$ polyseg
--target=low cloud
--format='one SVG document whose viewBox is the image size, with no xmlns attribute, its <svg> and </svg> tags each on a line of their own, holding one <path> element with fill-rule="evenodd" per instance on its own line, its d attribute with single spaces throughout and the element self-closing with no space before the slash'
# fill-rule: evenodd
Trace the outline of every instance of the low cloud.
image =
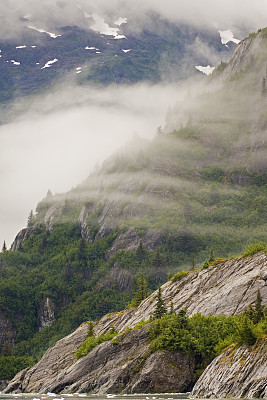
<svg viewBox="0 0 267 400">
<path fill-rule="evenodd" d="M 133 2 L 128 2 L 124 0 L 80 0 L 78 4 L 70 0 L 47 0 L 41 3 L 36 0 L 2 0 L 0 7 L 0 13 L 1 17 L 0 32 L 2 38 L 16 36 L 20 30 L 28 22 L 22 19 L 28 17 L 36 24 L 43 29 L 68 25 L 77 25 L 83 28 L 89 28 L 95 21 L 90 17 L 95 13 L 105 18 L 108 23 L 114 24 L 119 17 L 126 17 L 130 18 L 137 17 L 139 26 L 146 27 L 148 22 L 147 15 L 153 12 L 168 20 L 173 23 L 184 23 L 209 26 L 215 26 L 219 29 L 237 29 L 244 26 L 248 29 L 254 30 L 265 26 L 267 18 L 267 5 L 265 0 L 257 0 L 257 2 L 250 0 L 226 0 L 214 3 L 214 0 L 204 0 L 200 1 L 190 0 L 166 0 L 163 2 L 160 0 L 136 0 Z"/>
<path fill-rule="evenodd" d="M 168 107 L 183 97 L 187 89 L 187 85 L 183 88 L 178 88 L 174 86 L 141 84 L 130 86 L 112 86 L 102 89 L 96 89 L 89 86 L 83 88 L 64 83 L 45 95 L 37 96 L 13 104 L 8 113 L 8 122 L 0 127 L 0 160 L 1 182 L 0 217 L 0 244 L 5 239 L 10 245 L 19 229 L 25 227 L 28 214 L 46 194 L 47 190 L 51 189 L 53 193 L 66 191 L 75 186 L 85 179 L 94 168 L 96 163 L 100 164 L 116 150 L 131 140 L 134 134 L 149 139 L 154 137 L 157 127 L 164 124 L 165 117 Z"/>
</svg>

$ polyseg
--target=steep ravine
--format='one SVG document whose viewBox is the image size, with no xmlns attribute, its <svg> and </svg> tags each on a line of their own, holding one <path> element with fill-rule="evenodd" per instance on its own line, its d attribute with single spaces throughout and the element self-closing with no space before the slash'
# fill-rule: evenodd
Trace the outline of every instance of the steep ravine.
<svg viewBox="0 0 267 400">
<path fill-rule="evenodd" d="M 150 354 L 146 327 L 138 330 L 132 330 L 119 335 L 118 340 L 106 342 L 93 349 L 88 355 L 77 361 L 73 353 L 80 345 L 87 335 L 87 324 L 83 324 L 72 334 L 59 341 L 47 351 L 38 364 L 31 368 L 20 372 L 10 383 L 4 392 L 58 392 L 121 393 L 161 392 L 186 391 L 192 389 L 195 360 L 189 355 L 185 356 L 179 352 L 159 352 Z M 265 283 L 265 278 L 267 274 L 267 258 L 263 251 L 253 256 L 230 260 L 200 271 L 193 271 L 178 282 L 167 282 L 162 288 L 162 293 L 165 303 L 169 308 L 171 300 L 176 310 L 186 307 L 190 316 L 199 312 L 205 315 L 238 314 L 247 306 L 255 300 L 259 288 L 263 298 L 263 304 L 267 305 L 267 287 Z M 112 325 L 120 332 L 135 325 L 143 319 L 147 320 L 154 309 L 157 295 L 153 293 L 136 308 L 103 317 L 95 326 L 95 334 L 106 333 Z M 260 369 L 262 360 L 258 356 L 258 364 L 254 366 L 260 371 L 259 380 L 264 376 L 264 369 Z M 211 378 L 216 379 L 217 373 L 215 368 L 215 376 L 211 374 Z M 239 349 L 240 355 L 247 349 Z"/>
</svg>

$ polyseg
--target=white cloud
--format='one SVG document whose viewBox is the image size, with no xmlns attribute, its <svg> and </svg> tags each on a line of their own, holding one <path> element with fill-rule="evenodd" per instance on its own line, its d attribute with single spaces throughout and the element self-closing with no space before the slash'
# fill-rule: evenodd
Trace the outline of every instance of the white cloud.
<svg viewBox="0 0 267 400">
<path fill-rule="evenodd" d="M 169 107 L 173 105 L 179 95 L 175 86 L 150 85 L 114 86 L 99 90 L 90 87 L 84 88 L 70 86 L 66 83 L 64 88 L 60 88 L 44 96 L 37 96 L 31 99 L 24 99 L 23 104 L 17 103 L 10 115 L 13 122 L 0 126 L 0 183 L 1 187 L 0 208 L 0 246 L 4 239 L 10 245 L 18 231 L 26 225 L 27 217 L 31 209 L 35 209 L 37 202 L 43 198 L 49 188 L 54 192 L 63 192 L 78 184 L 87 177 L 97 162 L 101 162 L 132 138 L 133 134 L 137 133 L 142 137 L 150 138 L 154 136 L 157 127 L 164 124 L 165 115 Z M 21 115 L 18 109 L 25 110 Z M 182 97 L 186 90 L 181 92 Z"/>
</svg>

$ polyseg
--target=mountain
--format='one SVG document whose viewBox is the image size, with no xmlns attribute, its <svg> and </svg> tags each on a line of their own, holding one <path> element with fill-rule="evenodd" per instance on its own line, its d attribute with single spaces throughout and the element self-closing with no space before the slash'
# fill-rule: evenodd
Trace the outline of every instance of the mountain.
<svg viewBox="0 0 267 400">
<path fill-rule="evenodd" d="M 266 88 L 266 29 L 238 44 L 229 65 L 221 64 L 213 73 L 200 94 L 189 94 L 167 114 L 165 127 L 159 129 L 156 137 L 151 143 L 138 138 L 109 159 L 85 181 L 67 193 L 54 195 L 50 192 L 37 206 L 36 213 L 30 213 L 27 227 L 17 235 L 10 251 L 4 250 L 0 255 L 0 303 L 1 349 L 4 356 L 25 357 L 25 365 L 39 359 L 47 347 L 72 331 L 86 320 L 95 320 L 110 312 L 119 311 L 132 301 L 142 276 L 147 282 L 151 292 L 177 272 L 211 264 L 218 257 L 227 257 L 243 252 L 248 244 L 255 241 L 266 241 Z M 175 297 L 177 309 L 183 306 Z M 258 250 L 265 248 L 260 243 Z"/>
<path fill-rule="evenodd" d="M 38 364 L 27 370 L 20 372 L 10 383 L 4 393 L 16 392 L 91 393 L 97 394 L 110 393 L 134 393 L 185 392 L 191 389 L 197 378 L 197 369 L 203 367 L 209 358 L 208 354 L 212 346 L 212 338 L 206 329 L 205 322 L 198 313 L 207 316 L 207 320 L 212 321 L 213 326 L 210 330 L 214 328 L 216 317 L 212 319 L 211 315 L 224 315 L 221 320 L 217 317 L 221 326 L 214 329 L 224 331 L 227 323 L 225 316 L 232 316 L 240 313 L 254 301 L 257 295 L 257 290 L 261 290 L 264 305 L 267 305 L 267 287 L 265 283 L 267 271 L 267 257 L 263 251 L 254 255 L 222 262 L 199 271 L 191 271 L 185 276 L 179 275 L 162 286 L 162 297 L 169 311 L 173 305 L 178 317 L 175 324 L 179 324 L 179 311 L 185 306 L 189 315 L 194 315 L 201 325 L 197 327 L 199 339 L 201 335 L 199 329 L 203 330 L 207 340 L 204 357 L 200 350 L 184 349 L 178 339 L 175 349 L 172 329 L 168 328 L 167 321 L 163 322 L 164 333 L 169 334 L 169 350 L 156 351 L 151 344 L 153 338 L 150 326 L 153 322 L 145 325 L 155 310 L 158 296 L 154 292 L 136 308 L 129 309 L 103 317 L 94 326 L 95 335 L 102 337 L 113 329 L 116 333 L 111 339 L 103 342 L 90 351 L 84 357 L 76 358 L 74 353 L 88 337 L 88 324 L 84 323 L 75 332 L 61 340 L 48 350 Z M 266 352 L 266 339 L 258 344 L 252 352 L 257 350 L 257 357 L 251 356 L 254 367 L 258 372 L 256 377 L 250 374 L 251 380 L 266 390 L 266 370 L 261 356 Z M 238 365 L 244 360 L 246 369 L 251 368 L 251 362 L 245 359 L 250 350 L 242 348 L 235 353 L 228 349 L 227 358 L 223 354 L 215 363 L 218 369 L 229 375 L 229 357 L 239 360 Z M 208 378 L 213 384 L 205 387 L 217 386 L 217 371 L 210 373 L 213 364 L 211 364 L 200 380 L 204 386 Z M 225 391 L 212 392 L 225 398 Z M 197 393 L 201 396 L 203 392 L 194 389 L 193 394 Z M 260 392 L 251 390 L 253 398 Z M 233 391 L 229 390 L 226 395 L 232 396 Z M 200 387 L 199 382 L 196 387 Z"/>
<path fill-rule="evenodd" d="M 142 27 L 138 27 L 138 21 L 132 18 L 121 18 L 115 21 L 106 22 L 103 17 L 96 15 L 87 18 L 84 24 L 86 28 L 75 26 L 55 26 L 49 30 L 36 25 L 36 21 L 27 18 L 19 22 L 21 31 L 16 38 L 0 40 L 0 101 L 5 102 L 16 99 L 21 96 L 37 93 L 64 78 L 82 85 L 90 83 L 96 85 L 123 84 L 131 84 L 142 81 L 158 82 L 162 80 L 175 81 L 199 74 L 194 66 L 216 65 L 221 61 L 228 61 L 235 45 L 229 36 L 229 45 L 222 44 L 224 33 L 219 34 L 218 30 L 212 27 L 205 30 L 187 25 L 178 26 L 170 23 L 156 14 L 152 14 L 146 17 L 146 24 Z"/>
</svg>

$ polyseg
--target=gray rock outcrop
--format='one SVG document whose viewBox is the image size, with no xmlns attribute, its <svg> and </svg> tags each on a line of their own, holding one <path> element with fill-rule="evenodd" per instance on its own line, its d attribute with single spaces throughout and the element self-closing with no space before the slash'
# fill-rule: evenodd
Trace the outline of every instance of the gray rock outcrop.
<svg viewBox="0 0 267 400">
<path fill-rule="evenodd" d="M 193 388 L 192 397 L 205 398 L 228 398 L 232 397 L 241 398 L 267 398 L 267 339 L 265 338 L 250 348 L 243 346 L 239 348 L 233 346 L 227 349 L 208 366 Z"/>
<path fill-rule="evenodd" d="M 84 392 L 97 394 L 110 393 L 136 393 L 167 392 L 178 392 L 190 390 L 194 372 L 195 362 L 192 356 L 183 354 L 179 352 L 157 352 L 150 355 L 149 348 L 147 326 L 139 330 L 132 330 L 117 337 L 115 341 L 105 342 L 92 350 L 89 354 L 75 362 L 71 359 L 70 352 L 74 350 L 74 344 L 78 345 L 86 334 L 85 326 L 81 326 L 74 334 L 60 341 L 48 351 L 37 365 L 29 370 L 25 370 L 18 374 L 4 391 L 5 393 L 14 392 L 40 392 L 69 393 Z M 61 357 L 64 354 L 68 355 L 65 360 Z M 66 339 L 68 348 L 66 353 Z"/>
<path fill-rule="evenodd" d="M 55 320 L 56 319 L 55 312 L 56 307 L 52 300 L 47 297 L 42 300 L 39 310 L 38 315 L 38 325 L 39 331 L 40 331 L 44 328 L 52 324 Z"/>
<path fill-rule="evenodd" d="M 13 347 L 15 341 L 16 331 L 16 330 L 10 319 L 6 317 L 3 313 L 0 312 L 0 344 L 1 348 L 6 347 L 7 352 L 12 347 Z"/>
<path fill-rule="evenodd" d="M 146 326 L 140 330 L 133 329 L 127 332 L 127 328 L 132 328 L 142 320 L 148 320 L 155 308 L 157 293 L 153 293 L 137 307 L 105 316 L 95 324 L 94 330 L 96 335 L 106 333 L 113 325 L 121 334 L 115 340 L 103 343 L 98 346 L 82 359 L 76 360 L 74 353 L 86 337 L 87 333 L 87 324 L 82 325 L 71 335 L 61 340 L 48 350 L 38 364 L 30 369 L 20 372 L 10 383 L 4 392 L 57 392 L 128 393 L 148 391 L 152 392 L 183 391 L 190 390 L 193 381 L 194 361 L 190 355 L 182 355 L 177 352 L 170 353 L 164 352 L 150 355 L 148 351 L 149 347 Z M 162 296 L 168 308 L 173 303 L 175 311 L 186 306 L 189 316 L 198 312 L 206 315 L 233 315 L 242 312 L 244 308 L 255 301 L 259 288 L 263 299 L 263 305 L 267 306 L 267 287 L 265 279 L 267 272 L 267 258 L 264 251 L 249 257 L 229 260 L 203 270 L 190 272 L 180 280 L 167 282 L 162 288 Z M 264 368 L 267 358 L 258 359 L 258 364 L 251 364 L 251 370 Z M 249 354 L 247 349 L 242 348 L 236 351 L 238 360 L 245 359 Z M 221 375 L 228 373 L 221 369 L 218 361 L 218 375 L 215 369 L 211 374 L 211 379 L 216 380 Z M 250 364 L 245 362 L 239 366 L 244 373 L 250 369 Z M 255 383 L 255 391 L 246 393 L 252 397 L 252 393 L 263 393 Z M 218 391 L 218 395 L 223 395 L 223 391 Z M 236 357 L 231 364 L 235 365 Z M 257 379 L 262 377 L 256 374 Z M 233 392 L 232 396 L 238 396 Z M 220 360 L 224 362 L 223 356 Z M 252 360 L 253 351 L 250 358 Z M 259 353 L 263 354 L 261 349 Z"/>
</svg>

